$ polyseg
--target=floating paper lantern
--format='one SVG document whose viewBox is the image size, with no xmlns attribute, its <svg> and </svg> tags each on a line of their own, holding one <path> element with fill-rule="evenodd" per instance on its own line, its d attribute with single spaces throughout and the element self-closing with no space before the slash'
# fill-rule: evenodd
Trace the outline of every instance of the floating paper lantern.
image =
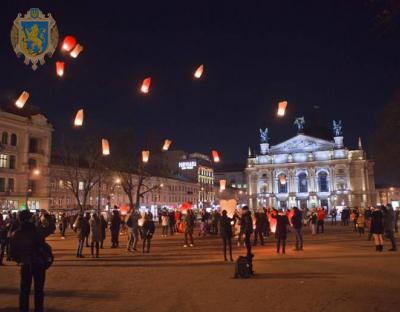
<svg viewBox="0 0 400 312">
<path fill-rule="evenodd" d="M 233 218 L 236 213 L 237 202 L 235 199 L 232 199 L 228 200 L 220 200 L 220 209 L 221 211 L 225 210 L 227 211 L 227 215 L 229 218 Z"/>
<path fill-rule="evenodd" d="M 75 126 L 79 126 L 78 127 L 83 125 L 84 115 L 84 110 L 82 109 L 80 109 L 77 113 L 75 117 L 74 124 Z"/>
<path fill-rule="evenodd" d="M 163 151 L 168 151 L 170 146 L 172 143 L 172 141 L 168 139 L 167 138 L 164 142 L 164 144 L 162 148 Z"/>
<path fill-rule="evenodd" d="M 109 143 L 107 139 L 102 139 L 102 151 L 103 155 L 108 156 L 106 155 L 110 155 L 110 152 Z"/>
<path fill-rule="evenodd" d="M 288 105 L 287 101 L 282 101 L 278 103 L 278 110 L 277 114 L 279 117 L 283 117 L 285 114 L 286 109 L 287 107 L 287 103 Z"/>
<path fill-rule="evenodd" d="M 70 52 L 70 56 L 74 58 L 77 58 L 79 54 L 83 51 L 83 46 L 79 44 L 77 44 L 74 49 Z"/>
<path fill-rule="evenodd" d="M 212 150 L 212 153 L 213 161 L 217 163 L 218 162 L 220 161 L 219 155 L 217 151 L 216 150 Z"/>
<path fill-rule="evenodd" d="M 202 74 L 203 74 L 204 68 L 203 64 L 199 66 L 196 70 L 194 74 L 194 77 L 197 79 L 201 78 Z"/>
<path fill-rule="evenodd" d="M 219 181 L 220 185 L 220 191 L 224 191 L 226 188 L 226 180 L 224 179 L 222 179 Z"/>
<path fill-rule="evenodd" d="M 64 62 L 60 61 L 57 61 L 56 64 L 56 72 L 58 76 L 62 77 L 64 73 Z"/>
<path fill-rule="evenodd" d="M 187 214 L 188 210 L 192 208 L 192 207 L 191 203 L 187 202 L 185 202 L 181 205 L 180 209 L 182 213 L 183 214 Z"/>
<path fill-rule="evenodd" d="M 151 82 L 151 77 L 147 77 L 149 78 L 144 79 L 140 90 L 141 90 L 142 93 L 148 93 L 149 91 L 150 86 Z"/>
<path fill-rule="evenodd" d="M 149 160 L 150 151 L 142 151 L 142 161 L 145 163 L 147 163 Z"/>
<path fill-rule="evenodd" d="M 277 213 L 274 209 L 269 215 L 268 217 L 270 225 L 270 229 L 272 233 L 276 233 L 277 221 L 276 217 Z"/>
<path fill-rule="evenodd" d="M 23 91 L 15 103 L 15 105 L 19 108 L 23 108 L 27 101 L 29 97 L 29 93 L 25 91 Z"/>
<path fill-rule="evenodd" d="M 128 213 L 129 209 L 129 205 L 125 204 L 121 204 L 123 205 L 120 205 L 119 209 L 122 216 L 126 216 Z"/>
<path fill-rule="evenodd" d="M 285 185 L 287 182 L 286 180 L 286 176 L 284 175 L 280 175 L 279 177 L 279 181 L 281 185 Z"/>
<path fill-rule="evenodd" d="M 74 36 L 69 35 L 64 38 L 62 46 L 62 50 L 64 50 L 68 52 L 72 50 L 76 45 L 76 40 Z"/>
</svg>

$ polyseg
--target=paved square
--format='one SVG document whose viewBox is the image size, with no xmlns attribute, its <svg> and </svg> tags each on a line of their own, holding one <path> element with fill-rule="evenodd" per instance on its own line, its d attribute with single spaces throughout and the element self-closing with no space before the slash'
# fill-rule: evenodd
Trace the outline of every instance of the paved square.
<svg viewBox="0 0 400 312">
<path fill-rule="evenodd" d="M 254 248 L 255 258 L 254 267 L 256 274 L 254 278 L 247 280 L 233 279 L 234 264 L 222 262 L 221 241 L 216 237 L 196 238 L 194 248 L 183 248 L 183 238 L 181 234 L 166 238 L 161 237 L 161 230 L 157 229 L 150 254 L 128 253 L 124 248 L 110 249 L 108 235 L 106 249 L 101 250 L 101 259 L 90 259 L 88 247 L 84 251 L 86 259 L 74 258 L 76 241 L 74 234 L 70 231 L 66 240 L 61 240 L 57 233 L 48 239 L 54 250 L 56 261 L 47 273 L 45 305 L 48 311 L 60 312 L 65 311 L 155 311 L 159 312 L 168 311 L 306 311 L 400 311 L 400 252 L 389 253 L 387 241 L 383 253 L 376 252 L 372 242 L 366 240 L 366 235 L 360 239 L 349 227 L 328 227 L 323 235 L 311 236 L 309 230 L 305 229 L 305 251 L 300 253 L 292 251 L 294 234 L 290 233 L 286 256 L 275 254 L 274 238 L 268 237 L 266 246 Z M 18 267 L 9 261 L 6 266 L 0 268 L 0 311 L 17 311 L 19 274 Z M 234 257 L 245 254 L 245 248 L 234 246 Z M 122 246 L 126 245 L 126 235 L 121 235 Z"/>
</svg>

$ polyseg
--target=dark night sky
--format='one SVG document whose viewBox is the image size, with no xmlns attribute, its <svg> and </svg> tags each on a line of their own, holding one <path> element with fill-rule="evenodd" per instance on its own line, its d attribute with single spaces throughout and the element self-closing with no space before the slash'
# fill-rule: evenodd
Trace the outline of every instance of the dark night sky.
<svg viewBox="0 0 400 312">
<path fill-rule="evenodd" d="M 355 148 L 358 136 L 368 139 L 379 123 L 379 114 L 400 83 L 400 41 L 397 35 L 381 36 L 372 31 L 373 25 L 372 10 L 361 1 L 196 1 L 9 1 L 3 1 L 0 13 L 0 66 L 1 70 L 0 101 L 13 101 L 23 89 L 31 93 L 30 103 L 38 105 L 56 129 L 56 138 L 69 127 L 77 109 L 83 107 L 86 111 L 86 121 L 102 135 L 130 126 L 140 139 L 136 144 L 143 146 L 150 140 L 172 138 L 174 148 L 208 153 L 212 149 L 219 149 L 225 162 L 244 161 L 249 144 L 256 148 L 258 143 L 258 127 L 270 127 L 272 145 L 297 133 L 293 125 L 293 117 L 304 115 L 306 120 L 310 118 L 314 105 L 320 106 L 321 123 L 330 128 L 333 118 L 344 120 L 345 144 Z M 57 23 L 61 38 L 72 33 L 85 48 L 84 52 L 74 60 L 58 52 L 35 72 L 14 55 L 9 38 L 12 22 L 19 12 L 24 13 L 31 7 L 39 7 L 44 13 L 51 12 Z M 275 118 L 276 104 L 281 98 L 289 101 L 288 117 L 279 121 Z M 152 76 L 151 94 L 144 96 L 138 92 L 142 79 Z M 59 59 L 67 61 L 64 79 L 57 79 L 54 62 Z M 192 78 L 193 71 L 200 64 L 205 64 L 205 74 L 199 82 Z"/>
</svg>

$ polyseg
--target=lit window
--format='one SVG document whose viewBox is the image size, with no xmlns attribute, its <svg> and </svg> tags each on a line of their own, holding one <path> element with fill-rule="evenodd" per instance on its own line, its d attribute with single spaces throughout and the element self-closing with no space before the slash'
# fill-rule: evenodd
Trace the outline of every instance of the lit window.
<svg viewBox="0 0 400 312">
<path fill-rule="evenodd" d="M 81 192 L 84 188 L 84 182 L 83 181 L 79 181 L 79 183 L 78 187 Z"/>
<path fill-rule="evenodd" d="M 4 154 L 0 154 L 0 168 L 7 168 L 8 166 L 7 167 L 8 163 L 7 165 L 8 161 L 8 156 Z"/>
</svg>

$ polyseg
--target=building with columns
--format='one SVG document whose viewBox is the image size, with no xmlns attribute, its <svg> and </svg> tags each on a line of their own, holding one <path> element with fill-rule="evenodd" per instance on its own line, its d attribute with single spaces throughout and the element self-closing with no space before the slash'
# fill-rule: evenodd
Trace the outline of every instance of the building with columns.
<svg viewBox="0 0 400 312">
<path fill-rule="evenodd" d="M 350 207 L 365 207 L 376 203 L 375 194 L 373 162 L 366 158 L 366 154 L 359 139 L 358 149 L 351 150 L 344 145 L 341 122 L 334 122 L 334 134 L 331 140 L 323 139 L 306 134 L 304 130 L 305 118 L 298 118 L 295 123 L 298 129 L 297 135 L 279 144 L 273 146 L 269 146 L 268 129 L 261 131 L 260 155 L 252 155 L 249 151 L 246 173 L 250 208 L 254 209 L 261 206 L 284 208 L 296 206 L 302 208 L 323 207 L 330 208 L 335 207 L 339 210 L 345 206 Z"/>
</svg>

